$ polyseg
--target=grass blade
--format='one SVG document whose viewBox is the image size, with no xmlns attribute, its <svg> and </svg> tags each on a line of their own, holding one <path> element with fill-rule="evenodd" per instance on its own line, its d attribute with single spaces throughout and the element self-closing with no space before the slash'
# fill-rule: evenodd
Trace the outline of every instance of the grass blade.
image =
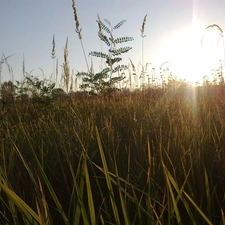
<svg viewBox="0 0 225 225">
<path fill-rule="evenodd" d="M 181 219 L 181 218 L 178 208 L 177 203 L 178 203 L 176 199 L 175 198 L 171 185 L 169 177 L 168 171 L 164 163 L 162 161 L 162 165 L 164 169 L 165 178 L 168 186 L 169 190 L 172 200 L 173 206 L 175 213 L 178 224 L 182 224 Z"/>
<path fill-rule="evenodd" d="M 116 222 L 116 224 L 120 225 L 120 220 L 117 207 L 116 205 L 114 193 L 111 182 L 110 177 L 106 160 L 103 149 L 100 136 L 98 130 L 96 126 L 96 132 L 97 140 L 101 157 L 102 162 L 107 185 L 109 192 L 111 204 L 113 212 Z"/>
<path fill-rule="evenodd" d="M 91 224 L 94 225 L 96 224 L 95 209 L 93 200 L 92 191 L 91 185 L 90 182 L 89 174 L 86 160 L 86 157 L 84 156 L 85 158 L 83 163 L 85 179 L 86 181 L 86 185 L 88 200 L 89 209 L 90 213 Z"/>
<path fill-rule="evenodd" d="M 202 211 L 192 199 L 184 190 L 183 192 L 185 195 L 195 208 L 200 214 L 209 225 L 213 225 L 213 224 L 209 219 Z"/>
<path fill-rule="evenodd" d="M 30 223 L 35 225 L 40 224 L 38 215 L 21 199 L 18 195 L 5 185 L 1 182 L 0 183 L 0 187 L 8 197 L 17 207 L 22 213 Z"/>
</svg>

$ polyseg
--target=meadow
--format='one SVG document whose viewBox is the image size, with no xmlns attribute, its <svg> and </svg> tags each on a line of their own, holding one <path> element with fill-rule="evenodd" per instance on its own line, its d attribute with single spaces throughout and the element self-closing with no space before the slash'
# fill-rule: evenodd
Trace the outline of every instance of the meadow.
<svg viewBox="0 0 225 225">
<path fill-rule="evenodd" d="M 92 97 L 85 95 L 77 96 L 73 94 L 61 95 L 48 102 L 30 98 L 25 100 L 15 100 L 2 106 L 0 113 L 1 153 L 0 157 L 1 173 L 0 191 L 1 199 L 1 224 L 225 224 L 224 210 L 225 198 L 225 154 L 224 150 L 225 130 L 225 118 L 224 86 L 206 86 L 197 88 L 181 85 L 176 90 L 166 89 L 147 89 L 142 91 L 115 93 L 109 100 L 103 96 Z"/>
<path fill-rule="evenodd" d="M 67 42 L 65 48 L 62 80 L 64 88 L 58 88 L 56 84 L 42 80 L 27 74 L 23 82 L 10 81 L 1 83 L 0 122 L 0 225 L 42 225 L 63 224 L 68 225 L 87 224 L 147 224 L 190 225 L 194 224 L 225 225 L 225 110 L 225 89 L 222 70 L 217 70 L 217 80 L 213 82 L 205 80 L 202 86 L 193 86 L 183 81 L 174 79 L 171 74 L 167 78 L 160 74 L 161 83 L 156 82 L 157 78 L 152 76 L 149 83 L 136 90 L 121 89 L 119 85 L 124 79 L 124 73 L 129 67 L 117 64 L 121 61 L 120 55 L 129 51 L 129 47 L 116 48 L 115 46 L 124 42 L 133 41 L 131 37 L 114 38 L 112 31 L 123 25 L 123 20 L 112 28 L 109 21 L 105 21 L 112 29 L 108 29 L 98 16 L 99 37 L 109 48 L 109 53 L 91 52 L 92 56 L 103 58 L 108 66 L 95 75 L 87 64 L 87 73 L 77 73 L 84 78 L 80 87 L 82 91 L 73 91 L 69 84 L 73 84 L 67 58 L 68 54 Z M 77 33 L 83 47 L 81 30 L 74 1 L 72 0 Z M 130 59 L 131 67 L 129 76 L 135 75 L 135 68 Z M 140 35 L 144 38 L 144 26 L 147 19 L 145 15 Z M 55 58 L 55 43 L 53 38 L 52 60 Z M 141 76 L 145 75 L 143 66 Z M 108 33 L 109 39 L 103 32 Z"/>
</svg>

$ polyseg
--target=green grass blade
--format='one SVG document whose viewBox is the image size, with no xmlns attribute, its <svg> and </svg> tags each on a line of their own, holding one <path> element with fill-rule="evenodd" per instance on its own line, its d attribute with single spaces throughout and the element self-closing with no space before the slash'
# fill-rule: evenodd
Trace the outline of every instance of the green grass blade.
<svg viewBox="0 0 225 225">
<path fill-rule="evenodd" d="M 174 210 L 175 212 L 176 217 L 178 224 L 182 224 L 181 219 L 181 218 L 178 208 L 177 203 L 178 203 L 175 198 L 171 185 L 169 177 L 168 171 L 166 167 L 162 161 L 162 165 L 164 169 L 165 178 L 168 186 L 172 201 Z"/>
<path fill-rule="evenodd" d="M 84 172 L 86 183 L 87 194 L 88 198 L 88 202 L 90 214 L 91 224 L 94 225 L 96 224 L 95 210 L 94 205 L 92 193 L 92 190 L 90 182 L 89 174 L 87 164 L 86 159 L 85 157 L 83 164 L 84 162 Z"/>
<path fill-rule="evenodd" d="M 181 200 L 187 211 L 193 224 L 198 224 L 198 223 L 195 218 L 189 206 L 189 205 L 186 200 L 183 196 L 183 190 L 187 181 L 187 180 L 192 168 L 192 166 L 191 166 L 187 174 L 186 175 L 185 179 L 181 188 L 179 188 L 176 182 L 168 170 L 167 169 L 168 177 L 169 179 L 174 188 L 178 194 L 176 198 L 176 200 L 177 204 L 180 199 L 181 199 Z"/>
<path fill-rule="evenodd" d="M 205 188 L 206 192 L 207 202 L 208 211 L 211 212 L 208 214 L 211 214 L 212 210 L 211 203 L 211 197 L 212 197 L 210 192 L 209 183 L 208 175 L 205 167 L 204 166 L 204 170 L 205 184 Z M 210 219 L 212 219 L 211 216 L 212 215 L 210 215 Z"/>
<path fill-rule="evenodd" d="M 17 207 L 22 213 L 30 223 L 30 224 L 35 225 L 40 224 L 38 215 L 21 199 L 18 195 L 5 185 L 1 182 L 0 183 L 0 187 L 8 197 Z"/>
<path fill-rule="evenodd" d="M 31 153 L 33 154 L 34 160 L 36 163 L 43 180 L 44 180 L 45 183 L 57 207 L 57 208 L 61 214 L 64 221 L 66 225 L 70 225 L 67 217 L 57 196 L 56 195 L 53 188 L 44 171 L 42 166 L 39 161 L 37 156 L 28 138 L 29 143 L 31 148 Z M 23 161 L 25 161 L 24 160 L 19 150 L 14 142 L 12 140 L 15 149 L 20 156 L 21 156 Z M 24 128 L 23 130 L 26 136 L 26 134 Z M 26 165 L 25 166 L 26 168 Z"/>
<path fill-rule="evenodd" d="M 79 187 L 77 191 L 78 198 L 75 212 L 74 225 L 79 224 L 80 224 L 80 221 L 82 215 L 84 225 L 88 225 L 89 224 L 86 211 L 84 206 L 83 201 L 84 187 L 85 183 L 84 176 L 83 166 L 81 166 L 81 173 L 79 179 L 80 180 Z"/>
<path fill-rule="evenodd" d="M 130 183 L 126 180 L 120 177 L 117 178 L 118 179 L 122 182 L 128 187 L 141 193 L 143 192 L 143 191 L 134 185 Z M 121 186 L 120 185 L 120 190 L 133 202 L 136 204 L 138 204 L 138 200 L 137 200 L 136 196 L 132 196 L 126 189 Z M 139 206 L 141 211 L 151 218 L 153 223 L 154 222 L 155 222 L 154 220 L 145 208 L 141 206 Z M 116 177 L 116 175 L 109 172 L 111 182 L 117 185 L 117 180 L 115 179 L 113 179 L 113 177 L 116 178 Z M 100 171 L 104 173 L 104 169 L 100 167 L 94 163 L 92 164 L 100 170 Z M 161 203 L 152 198 L 155 202 L 156 203 L 162 207 L 163 205 L 159 204 Z M 148 193 L 143 193 L 147 198 L 151 198 Z"/>
<path fill-rule="evenodd" d="M 103 164 L 104 172 L 108 189 L 109 191 L 110 199 L 113 212 L 116 222 L 116 224 L 120 225 L 120 220 L 117 207 L 115 200 L 115 198 L 109 173 L 107 164 L 104 153 L 102 145 L 101 140 L 97 127 L 96 128 L 96 132 L 97 140 L 101 157 L 102 162 Z"/>
<path fill-rule="evenodd" d="M 125 203 L 124 198 L 122 193 L 121 188 L 119 177 L 118 170 L 116 162 L 115 155 L 114 157 L 115 166 L 116 178 L 117 184 L 119 191 L 120 200 L 123 214 L 124 222 L 127 225 L 129 225 L 130 224 L 129 217 Z"/>
<path fill-rule="evenodd" d="M 213 225 L 213 224 L 209 219 L 202 211 L 198 206 L 192 199 L 184 190 L 183 192 L 185 195 L 195 208 L 200 214 L 209 225 Z"/>
</svg>

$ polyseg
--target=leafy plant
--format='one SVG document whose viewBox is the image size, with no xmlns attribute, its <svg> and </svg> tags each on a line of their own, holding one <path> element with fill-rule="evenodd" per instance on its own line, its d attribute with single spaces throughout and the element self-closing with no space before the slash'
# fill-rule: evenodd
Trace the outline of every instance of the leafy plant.
<svg viewBox="0 0 225 225">
<path fill-rule="evenodd" d="M 83 77 L 83 84 L 81 85 L 81 89 L 88 89 L 94 93 L 101 93 L 106 92 L 110 93 L 114 89 L 116 89 L 115 84 L 117 83 L 125 78 L 121 72 L 129 68 L 127 65 L 118 65 L 118 63 L 122 61 L 121 55 L 128 52 L 133 48 L 129 47 L 123 47 L 117 48 L 117 45 L 133 40 L 133 37 L 122 37 L 114 38 L 113 31 L 121 27 L 126 21 L 125 19 L 121 21 L 114 26 L 112 26 L 109 20 L 105 19 L 104 20 L 107 24 L 106 26 L 101 20 L 99 16 L 97 21 L 99 28 L 98 35 L 101 41 L 105 43 L 108 47 L 108 53 L 106 53 L 95 51 L 90 52 L 90 56 L 98 57 L 104 59 L 106 63 L 106 67 L 98 73 L 94 73 L 92 68 L 88 73 L 82 73 Z M 108 36 L 103 33 L 103 29 L 108 35 Z M 81 75 L 78 71 L 77 77 Z"/>
<path fill-rule="evenodd" d="M 40 80 L 40 79 L 31 75 L 27 75 L 23 81 L 16 81 L 17 84 L 15 85 L 16 93 L 16 97 L 20 99 L 22 99 L 32 97 L 30 98 L 38 102 L 46 103 L 50 102 L 53 96 L 54 93 L 54 97 L 57 91 L 53 91 L 55 90 L 55 83 L 52 83 L 45 79 L 44 80 Z"/>
<path fill-rule="evenodd" d="M 1 84 L 0 91 L 0 96 L 3 104 L 10 102 L 12 102 L 15 95 L 15 90 L 16 90 L 15 86 L 12 81 L 10 81 L 6 82 L 8 81 L 4 82 L 5 83 Z"/>
</svg>

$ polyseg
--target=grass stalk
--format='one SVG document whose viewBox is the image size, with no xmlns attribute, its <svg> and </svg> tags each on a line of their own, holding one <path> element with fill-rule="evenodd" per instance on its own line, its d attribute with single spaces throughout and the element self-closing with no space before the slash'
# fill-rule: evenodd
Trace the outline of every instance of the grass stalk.
<svg viewBox="0 0 225 225">
<path fill-rule="evenodd" d="M 105 177 L 109 193 L 109 195 L 113 212 L 115 221 L 116 221 L 116 224 L 121 224 L 118 212 L 117 205 L 116 205 L 114 193 L 112 185 L 110 178 L 110 177 L 106 160 L 103 149 L 99 133 L 97 127 L 96 128 L 96 135 L 99 149 L 103 166 L 104 172 Z"/>
</svg>

